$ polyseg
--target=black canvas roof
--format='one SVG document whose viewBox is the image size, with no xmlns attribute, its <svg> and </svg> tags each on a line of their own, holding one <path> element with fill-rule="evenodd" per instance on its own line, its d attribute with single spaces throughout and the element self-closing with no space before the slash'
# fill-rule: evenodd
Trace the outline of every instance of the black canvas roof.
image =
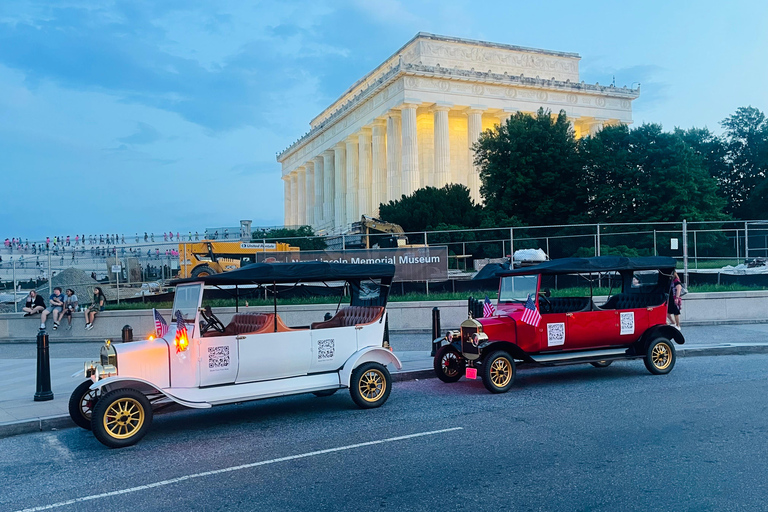
<svg viewBox="0 0 768 512">
<path fill-rule="evenodd" d="M 630 270 L 661 270 L 670 271 L 676 267 L 676 259 L 669 257 L 658 256 L 650 257 L 638 257 L 634 258 L 615 256 L 603 256 L 590 258 L 563 258 L 543 262 L 537 265 L 510 270 L 498 270 L 496 276 L 526 275 L 545 274 L 543 275 L 578 273 L 589 273 Z"/>
<path fill-rule="evenodd" d="M 174 285 L 193 282 L 202 282 L 208 285 L 231 285 L 285 283 L 328 281 L 357 281 L 365 279 L 386 279 L 391 280 L 395 272 L 395 266 L 391 264 L 362 264 L 334 263 L 314 261 L 312 262 L 286 263 L 255 263 L 236 270 L 214 275 L 176 280 L 169 284 Z"/>
</svg>

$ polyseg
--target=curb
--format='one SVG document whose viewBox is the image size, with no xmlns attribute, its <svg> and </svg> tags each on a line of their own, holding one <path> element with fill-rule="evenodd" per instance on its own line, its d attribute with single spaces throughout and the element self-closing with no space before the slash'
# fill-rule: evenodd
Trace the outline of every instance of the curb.
<svg viewBox="0 0 768 512">
<path fill-rule="evenodd" d="M 0 439 L 23 434 L 67 429 L 76 427 L 68 415 L 41 417 L 10 422 L 0 423 Z M 734 344 L 720 346 L 681 348 L 676 350 L 678 357 L 696 357 L 734 355 L 768 354 L 768 344 Z M 432 368 L 395 372 L 391 373 L 393 382 L 403 382 L 416 380 L 436 378 Z"/>
</svg>

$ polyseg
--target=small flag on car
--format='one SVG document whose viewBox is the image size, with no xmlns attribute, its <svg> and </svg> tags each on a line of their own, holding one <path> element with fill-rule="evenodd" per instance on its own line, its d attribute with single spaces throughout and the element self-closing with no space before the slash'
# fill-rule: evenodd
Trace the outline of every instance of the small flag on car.
<svg viewBox="0 0 768 512">
<path fill-rule="evenodd" d="M 529 294 L 526 304 L 525 303 L 524 313 L 522 317 L 523 322 L 533 326 L 537 327 L 541 319 L 541 315 L 539 313 L 536 309 L 534 300 L 532 294 Z"/>
<path fill-rule="evenodd" d="M 177 353 L 181 352 L 186 350 L 189 344 L 185 322 L 182 314 L 180 310 L 177 310 L 175 314 L 176 318 L 176 332 L 174 342 L 176 349 Z"/>
<path fill-rule="evenodd" d="M 483 306 L 483 317 L 490 317 L 494 315 L 495 313 L 495 309 L 488 296 L 486 296 L 485 299 Z"/>
<path fill-rule="evenodd" d="M 169 329 L 168 325 L 161 314 L 157 310 L 153 308 L 153 316 L 155 324 L 156 332 L 158 337 L 162 337 L 166 335 Z"/>
</svg>

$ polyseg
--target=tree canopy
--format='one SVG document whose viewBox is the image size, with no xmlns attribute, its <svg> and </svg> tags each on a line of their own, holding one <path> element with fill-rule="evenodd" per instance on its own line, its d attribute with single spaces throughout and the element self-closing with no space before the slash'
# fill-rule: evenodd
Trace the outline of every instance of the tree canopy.
<svg viewBox="0 0 768 512">
<path fill-rule="evenodd" d="M 481 224 L 483 211 L 481 206 L 475 204 L 470 197 L 469 188 L 459 184 L 450 184 L 441 188 L 427 187 L 417 190 L 411 195 L 403 195 L 401 199 L 380 204 L 380 217 L 384 220 L 398 224 L 407 232 L 430 230 L 436 229 L 439 224 L 459 226 L 465 228 L 477 227 Z"/>
</svg>

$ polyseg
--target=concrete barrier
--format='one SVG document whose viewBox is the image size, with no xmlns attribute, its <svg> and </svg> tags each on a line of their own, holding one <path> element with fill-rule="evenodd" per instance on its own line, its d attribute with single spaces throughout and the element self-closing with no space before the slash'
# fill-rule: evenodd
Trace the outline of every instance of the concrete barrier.
<svg viewBox="0 0 768 512">
<path fill-rule="evenodd" d="M 682 321 L 688 325 L 701 325 L 768 322 L 768 291 L 747 291 L 739 292 L 688 294 L 683 298 Z M 121 338 L 121 331 L 124 325 L 131 325 L 135 339 L 141 339 L 155 331 L 151 310 L 134 310 L 107 311 L 99 313 L 91 331 L 85 331 L 84 313 L 77 312 L 70 331 L 65 320 L 56 332 L 52 330 L 52 318 L 48 319 L 47 324 L 51 342 L 64 341 L 88 341 Z M 431 324 L 431 312 L 433 307 L 440 307 L 442 330 L 456 328 L 467 316 L 467 304 L 465 300 L 448 301 L 392 302 L 388 305 L 390 330 L 401 332 L 429 332 Z M 19 314 L 0 314 L 0 342 L 19 341 L 35 341 L 40 321 L 40 315 L 26 318 Z M 307 326 L 312 322 L 322 320 L 326 312 L 335 313 L 336 304 L 310 304 L 306 305 L 278 305 L 278 312 L 288 326 Z M 226 324 L 235 312 L 235 307 L 214 309 L 217 316 Z M 272 312 L 272 308 L 267 306 L 245 308 L 241 306 L 240 311 Z M 160 310 L 168 322 L 171 318 L 171 310 Z M 596 296 L 596 302 L 600 303 L 601 298 Z"/>
</svg>

